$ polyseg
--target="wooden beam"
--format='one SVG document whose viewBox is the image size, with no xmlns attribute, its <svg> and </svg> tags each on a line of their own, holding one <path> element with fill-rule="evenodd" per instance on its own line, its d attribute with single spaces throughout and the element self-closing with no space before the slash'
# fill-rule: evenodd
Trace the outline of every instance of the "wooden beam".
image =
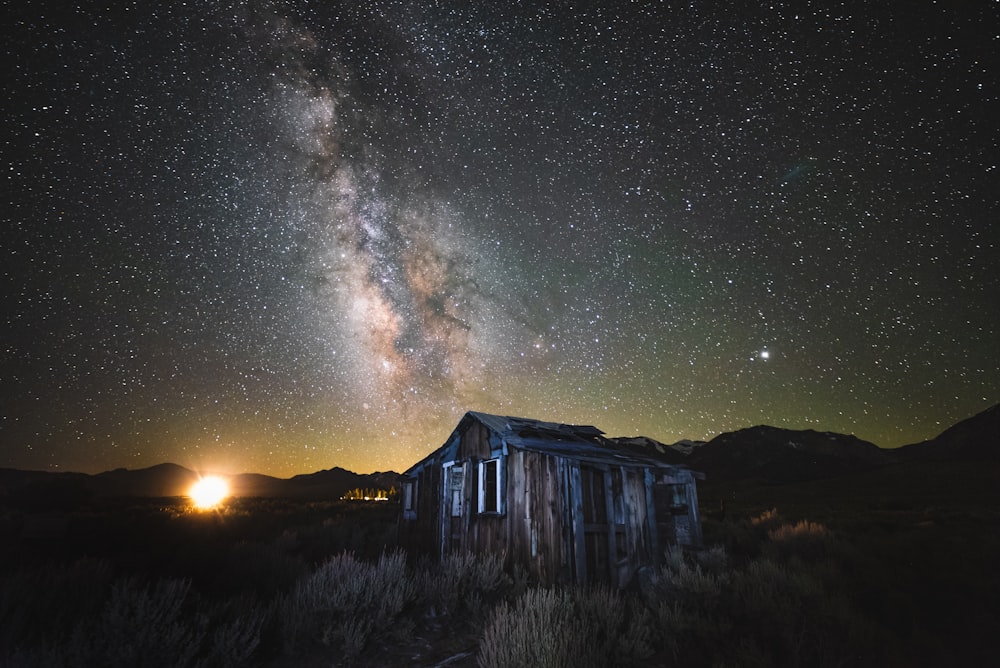
<svg viewBox="0 0 1000 668">
<path fill-rule="evenodd" d="M 655 506 L 654 493 L 655 477 L 650 469 L 646 468 L 645 473 L 646 519 L 648 526 L 650 545 L 650 551 L 652 555 L 653 566 L 658 566 L 662 563 L 663 555 L 660 553 L 656 511 Z"/>
<path fill-rule="evenodd" d="M 607 522 L 607 536 L 608 550 L 607 555 L 608 581 L 616 587 L 618 586 L 617 573 L 617 564 L 616 527 L 612 479 L 611 470 L 603 470 L 602 474 L 604 490 L 606 516 Z"/>
<path fill-rule="evenodd" d="M 586 555 L 581 487 L 582 485 L 579 464 L 573 464 L 570 468 L 571 483 L 566 490 L 566 504 L 571 508 L 574 538 L 575 575 L 577 583 L 583 583 L 587 581 Z"/>
</svg>

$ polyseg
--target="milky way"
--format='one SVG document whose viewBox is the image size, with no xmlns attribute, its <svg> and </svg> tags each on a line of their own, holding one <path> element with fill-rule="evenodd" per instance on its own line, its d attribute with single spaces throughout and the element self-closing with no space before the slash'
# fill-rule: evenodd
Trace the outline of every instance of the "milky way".
<svg viewBox="0 0 1000 668">
<path fill-rule="evenodd" d="M 365 104 L 359 83 L 346 76 L 329 77 L 345 70 L 336 55 L 322 51 L 316 39 L 299 26 L 277 20 L 277 33 L 262 36 L 266 50 L 281 45 L 272 93 L 276 124 L 290 150 L 279 157 L 296 172 L 289 217 L 300 220 L 306 231 L 303 266 L 316 283 L 303 327 L 314 327 L 312 335 L 322 345 L 321 362 L 338 381 L 334 396 L 346 422 L 367 424 L 379 431 L 414 433 L 427 428 L 429 416 L 460 411 L 493 358 L 500 335 L 488 322 L 503 305 L 498 292 L 488 289 L 495 276 L 495 257 L 464 235 L 464 216 L 421 188 L 415 177 L 406 175 L 406 159 L 384 155 L 404 147 L 382 145 L 373 139 L 386 122 L 380 109 Z M 303 66 L 310 60 L 323 63 L 318 70 Z"/>
<path fill-rule="evenodd" d="M 291 474 L 338 466 L 360 471 L 404 469 L 442 441 L 466 409 L 596 425 L 615 435 L 642 434 L 668 442 L 759 424 L 846 432 L 889 447 L 922 440 L 1000 400 L 998 67 L 1000 6 L 986 3 L 955 11 L 922 1 L 899 9 L 781 3 L 745 10 L 639 3 L 483 5 L 387 1 L 374 3 L 216 2 L 153 9 L 145 3 L 57 10 L 35 1 L 7 11 L 2 274 L 3 278 L 1 466 L 93 471 L 171 461 L 201 469 Z"/>
</svg>

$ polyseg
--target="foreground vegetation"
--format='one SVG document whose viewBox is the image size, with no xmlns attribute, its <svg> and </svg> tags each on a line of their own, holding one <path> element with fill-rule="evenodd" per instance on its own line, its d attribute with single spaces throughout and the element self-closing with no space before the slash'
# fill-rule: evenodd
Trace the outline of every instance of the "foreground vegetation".
<svg viewBox="0 0 1000 668">
<path fill-rule="evenodd" d="M 706 549 L 696 552 L 669 551 L 661 568 L 642 572 L 629 591 L 573 587 L 537 588 L 520 572 L 504 572 L 500 556 L 455 556 L 440 564 L 407 560 L 394 549 L 394 504 L 299 503 L 241 500 L 216 513 L 193 512 L 180 502 L 132 502 L 80 509 L 62 518 L 34 517 L 8 509 L 2 518 L 4 533 L 20 537 L 0 549 L 0 666 L 310 666 L 317 665 L 588 666 L 841 666 L 986 665 L 993 631 L 1000 621 L 1000 579 L 992 566 L 1000 544 L 1000 512 L 980 505 L 974 513 L 944 506 L 911 506 L 826 514 L 789 501 L 790 514 L 756 508 L 747 515 L 731 497 L 725 516 L 714 510 L 705 518 Z M 732 493 L 709 489 L 703 505 L 708 508 Z"/>
</svg>

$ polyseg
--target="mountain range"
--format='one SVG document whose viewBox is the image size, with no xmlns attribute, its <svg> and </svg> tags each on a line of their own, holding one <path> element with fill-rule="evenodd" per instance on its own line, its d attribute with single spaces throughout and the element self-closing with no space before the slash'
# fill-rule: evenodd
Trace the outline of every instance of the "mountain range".
<svg viewBox="0 0 1000 668">
<path fill-rule="evenodd" d="M 1000 462 L 1000 403 L 949 428 L 933 439 L 892 449 L 885 449 L 857 437 L 838 433 L 783 429 L 767 426 L 757 426 L 722 434 L 705 443 L 686 441 L 668 447 L 683 456 L 678 462 L 705 474 L 712 481 L 758 480 L 769 482 L 790 482 L 828 478 L 913 461 L 940 462 L 958 460 Z"/>
<path fill-rule="evenodd" d="M 8 469 L 0 469 L 0 500 L 6 497 L 32 502 L 56 495 L 70 499 L 52 500 L 55 505 L 70 505 L 73 499 L 95 496 L 104 497 L 169 497 L 186 495 L 195 482 L 201 478 L 199 473 L 175 464 L 165 463 L 142 469 L 118 469 L 93 475 L 78 473 L 57 473 Z M 227 476 L 231 496 L 312 500 L 338 500 L 347 492 L 356 488 L 388 490 L 399 485 L 399 474 L 392 472 L 380 472 L 369 474 L 358 474 L 336 467 L 330 469 L 283 479 L 261 474 L 250 473 Z"/>
<path fill-rule="evenodd" d="M 888 450 L 849 434 L 759 426 L 723 433 L 707 442 L 685 440 L 669 446 L 644 437 L 613 439 L 628 447 L 654 447 L 667 460 L 703 473 L 708 480 L 721 482 L 744 480 L 779 483 L 822 479 L 915 461 L 940 462 L 959 460 L 1000 463 L 1000 403 L 949 428 L 933 439 Z M 162 464 L 139 470 L 118 469 L 94 475 L 0 469 L 0 499 L 42 499 L 55 495 L 63 497 L 165 497 L 185 495 L 200 474 L 175 464 Z M 400 475 L 391 471 L 360 475 L 338 467 L 284 479 L 258 474 L 240 474 L 228 477 L 232 496 L 247 497 L 336 500 L 352 489 L 389 489 L 400 485 Z"/>
</svg>

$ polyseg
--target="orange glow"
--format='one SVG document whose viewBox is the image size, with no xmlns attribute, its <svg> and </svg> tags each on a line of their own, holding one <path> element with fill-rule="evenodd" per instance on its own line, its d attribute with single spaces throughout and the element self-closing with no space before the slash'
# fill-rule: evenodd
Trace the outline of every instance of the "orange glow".
<svg viewBox="0 0 1000 668">
<path fill-rule="evenodd" d="M 208 476 L 201 479 L 193 485 L 189 492 L 189 495 L 197 508 L 208 509 L 217 506 L 225 499 L 229 492 L 228 483 L 221 478 L 216 476 Z"/>
</svg>

